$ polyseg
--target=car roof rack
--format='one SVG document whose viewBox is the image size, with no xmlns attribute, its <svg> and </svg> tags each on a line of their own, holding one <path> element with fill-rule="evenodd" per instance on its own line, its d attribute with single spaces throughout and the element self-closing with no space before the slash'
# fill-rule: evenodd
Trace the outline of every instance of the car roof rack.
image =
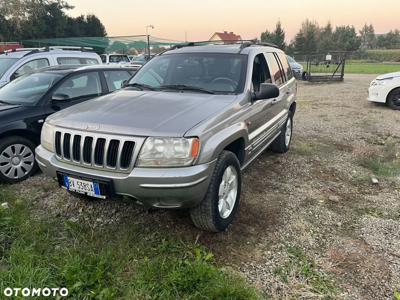
<svg viewBox="0 0 400 300">
<path fill-rule="evenodd" d="M 87 52 L 92 52 L 94 51 L 92 47 L 88 47 L 70 46 L 45 46 L 47 47 L 35 48 L 17 48 L 0 52 L 0 54 L 6 54 L 18 52 L 24 52 L 29 51 L 24 56 L 30 55 L 35 53 L 44 52 L 48 52 L 52 50 L 63 50 Z"/>
<path fill-rule="evenodd" d="M 240 49 L 239 53 L 244 49 L 251 46 L 266 46 L 270 47 L 279 48 L 278 46 L 272 43 L 265 42 L 261 42 L 257 40 L 241 40 L 235 41 L 220 40 L 216 41 L 204 41 L 190 42 L 182 44 L 175 45 L 173 46 L 169 49 L 159 54 L 172 50 L 179 49 L 187 47 L 199 46 L 214 45 L 240 45 Z"/>
</svg>

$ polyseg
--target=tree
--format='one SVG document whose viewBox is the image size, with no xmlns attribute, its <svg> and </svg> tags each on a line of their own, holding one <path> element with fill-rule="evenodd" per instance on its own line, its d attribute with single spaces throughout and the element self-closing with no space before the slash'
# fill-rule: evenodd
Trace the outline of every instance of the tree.
<svg viewBox="0 0 400 300">
<path fill-rule="evenodd" d="M 377 47 L 381 48 L 392 49 L 400 49 L 400 31 L 398 30 L 392 30 L 388 33 L 383 35 L 380 35 L 377 39 Z"/>
<path fill-rule="evenodd" d="M 260 35 L 261 42 L 267 42 L 272 43 L 276 45 L 281 49 L 285 49 L 286 48 L 285 37 L 285 32 L 280 21 L 278 21 L 276 25 L 275 29 L 272 33 L 267 30 Z"/>
<path fill-rule="evenodd" d="M 62 0 L 6 0 L 8 1 L 0 0 L 0 38 L 6 41 L 18 41 L 24 39 L 59 38 L 81 36 L 98 36 L 102 37 L 106 36 L 105 27 L 95 15 L 81 16 L 74 18 L 67 16 L 66 11 L 73 8 L 66 2 Z"/>
<path fill-rule="evenodd" d="M 372 49 L 376 47 L 377 39 L 376 37 L 374 28 L 372 24 L 368 25 L 366 23 L 360 31 L 359 31 L 361 39 L 361 47 L 365 49 Z"/>
<path fill-rule="evenodd" d="M 355 51 L 359 49 L 361 44 L 361 39 L 357 35 L 355 28 L 352 26 L 340 26 L 335 28 L 335 30 L 333 34 L 333 39 L 335 42 L 335 49 L 343 51 Z"/>
<path fill-rule="evenodd" d="M 332 26 L 330 22 L 328 22 L 327 25 L 320 30 L 319 39 L 317 50 L 322 53 L 327 53 L 333 50 L 335 50 L 335 44 L 333 38 L 333 30 Z"/>
<path fill-rule="evenodd" d="M 307 20 L 303 22 L 299 32 L 296 35 L 294 39 L 294 47 L 295 51 L 301 53 L 305 54 L 309 54 L 314 53 L 318 51 L 318 42 L 320 30 L 318 24 L 307 19 Z"/>
</svg>

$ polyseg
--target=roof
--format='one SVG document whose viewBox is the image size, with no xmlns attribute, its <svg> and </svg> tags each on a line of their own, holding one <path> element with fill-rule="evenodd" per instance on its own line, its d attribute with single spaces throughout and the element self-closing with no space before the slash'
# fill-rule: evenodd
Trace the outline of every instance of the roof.
<svg viewBox="0 0 400 300">
<path fill-rule="evenodd" d="M 72 56 L 80 55 L 84 53 L 86 57 L 87 56 L 96 56 L 98 55 L 94 52 L 90 51 L 85 51 L 62 49 L 58 49 L 32 48 L 18 48 L 5 53 L 0 53 L 0 58 L 21 58 L 27 55 L 28 54 L 32 55 L 37 54 L 43 54 L 45 53 L 51 55 L 57 54 L 68 55 L 74 55 Z"/>
<path fill-rule="evenodd" d="M 36 73 L 45 72 L 50 72 L 54 73 L 67 74 L 80 71 L 89 70 L 121 70 L 121 69 L 125 70 L 136 71 L 138 68 L 134 66 L 124 65 L 126 66 L 118 65 L 107 65 L 100 64 L 96 65 L 63 65 L 53 66 L 41 69 L 36 72 Z"/>
<path fill-rule="evenodd" d="M 236 34 L 232 32 L 223 31 L 225 32 L 215 32 L 210 39 L 211 41 L 215 35 L 216 36 L 219 37 L 220 40 L 225 41 L 237 41 L 242 40 L 241 36 Z"/>
<path fill-rule="evenodd" d="M 253 49 L 261 47 L 265 49 L 264 51 L 269 52 L 277 52 L 282 51 L 277 48 L 261 45 L 254 44 L 249 47 L 243 48 L 243 44 L 237 43 L 232 44 L 212 44 L 196 46 L 188 46 L 166 51 L 165 54 L 198 53 L 213 53 L 242 54 L 249 54 Z"/>
</svg>

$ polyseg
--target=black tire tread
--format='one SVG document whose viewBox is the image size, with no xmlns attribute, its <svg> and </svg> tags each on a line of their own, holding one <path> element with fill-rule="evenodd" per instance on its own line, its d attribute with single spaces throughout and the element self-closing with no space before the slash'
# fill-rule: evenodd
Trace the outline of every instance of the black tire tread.
<svg viewBox="0 0 400 300">
<path fill-rule="evenodd" d="M 3 149 L 9 145 L 18 143 L 25 144 L 32 149 L 33 153 L 35 153 L 35 144 L 30 140 L 24 137 L 20 136 L 9 136 L 0 139 L 0 152 L 4 150 Z M 11 179 L 4 177 L 0 172 L 0 182 L 7 183 L 15 183 L 23 181 L 37 172 L 38 168 L 36 161 L 34 161 L 34 165 L 32 170 L 30 174 L 28 176 L 24 176 L 22 179 L 14 180 L 9 180 Z"/>
<path fill-rule="evenodd" d="M 286 124 L 287 120 L 283 126 L 282 130 L 278 137 L 274 140 L 270 146 L 270 150 L 276 153 L 282 154 L 287 152 L 289 149 L 285 144 Z M 288 120 L 290 117 L 292 124 L 292 135 L 293 133 L 293 129 L 294 125 L 293 120 L 293 115 L 291 111 L 288 116 Z"/>
<path fill-rule="evenodd" d="M 400 110 L 400 106 L 395 105 L 393 102 L 394 99 L 393 98 L 396 93 L 400 93 L 400 88 L 397 88 L 393 90 L 389 93 L 387 100 L 387 105 L 394 110 Z"/>
<path fill-rule="evenodd" d="M 223 151 L 220 155 L 218 159 L 212 176 L 210 182 L 210 184 L 205 197 L 201 203 L 196 207 L 192 208 L 190 211 L 191 219 L 195 226 L 203 230 L 214 232 L 219 232 L 222 230 L 214 221 L 212 215 L 219 212 L 214 210 L 213 209 L 214 194 L 213 196 L 214 190 L 219 188 L 219 183 L 217 179 L 218 174 L 219 170 L 226 160 L 234 158 L 240 166 L 239 161 L 238 162 L 236 155 L 229 151 Z M 238 200 L 239 202 L 240 195 L 239 196 Z M 240 187 L 239 190 L 240 193 Z"/>
</svg>

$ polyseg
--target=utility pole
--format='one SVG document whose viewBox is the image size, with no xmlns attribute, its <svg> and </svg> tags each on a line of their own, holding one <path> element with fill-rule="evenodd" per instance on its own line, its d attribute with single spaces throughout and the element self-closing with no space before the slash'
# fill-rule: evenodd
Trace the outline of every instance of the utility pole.
<svg viewBox="0 0 400 300">
<path fill-rule="evenodd" d="M 151 52 L 150 45 L 150 41 L 149 28 L 152 29 L 154 29 L 154 26 L 152 25 L 147 25 L 146 28 L 147 44 L 148 59 L 149 57 L 150 59 Z"/>
</svg>

